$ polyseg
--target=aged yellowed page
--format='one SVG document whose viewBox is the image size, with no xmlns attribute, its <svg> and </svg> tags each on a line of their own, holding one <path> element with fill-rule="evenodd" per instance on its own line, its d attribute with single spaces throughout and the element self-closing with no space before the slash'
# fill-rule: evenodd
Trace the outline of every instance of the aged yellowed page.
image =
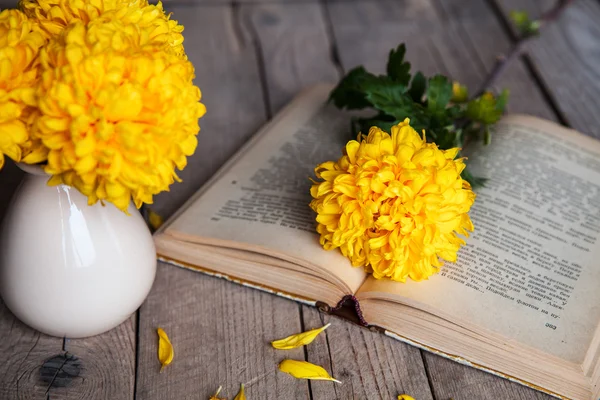
<svg viewBox="0 0 600 400">
<path fill-rule="evenodd" d="M 360 269 L 350 267 L 349 261 L 337 252 L 325 252 L 318 243 L 318 235 L 315 231 L 315 217 L 309 205 L 311 199 L 309 191 L 314 167 L 320 162 L 340 158 L 342 146 L 348 139 L 350 124 L 348 115 L 325 105 L 331 86 L 323 85 L 306 92 L 254 138 L 251 144 L 243 151 L 208 185 L 197 195 L 188 204 L 161 233 L 180 240 L 257 252 L 300 264 L 311 263 L 341 281 L 346 293 L 354 293 L 363 282 L 367 275 Z"/>
<path fill-rule="evenodd" d="M 512 116 L 504 119 L 495 130 L 491 145 L 474 150 L 471 164 L 475 175 L 489 178 L 485 187 L 477 190 L 477 198 L 470 213 L 476 230 L 459 254 L 459 260 L 456 264 L 446 263 L 439 274 L 424 282 L 399 283 L 369 279 L 361 289 L 358 297 L 375 299 L 385 297 L 428 311 L 458 324 L 473 324 L 523 344 L 574 363 L 582 363 L 600 320 L 600 194 L 600 142 L 549 122 L 525 116 Z M 376 314 L 377 310 L 365 310 L 365 318 Z"/>
</svg>

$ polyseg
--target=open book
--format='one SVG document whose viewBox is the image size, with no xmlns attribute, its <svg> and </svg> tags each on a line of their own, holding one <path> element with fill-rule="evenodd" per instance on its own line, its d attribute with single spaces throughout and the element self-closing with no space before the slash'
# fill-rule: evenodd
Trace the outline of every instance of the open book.
<svg viewBox="0 0 600 400">
<path fill-rule="evenodd" d="M 489 178 L 485 187 L 477 190 L 477 198 L 470 213 L 476 229 L 459 253 L 458 262 L 446 264 L 427 281 L 402 283 L 373 279 L 360 268 L 355 268 L 337 251 L 324 251 L 319 244 L 309 191 L 314 167 L 321 162 L 338 159 L 349 136 L 349 115 L 325 104 L 331 86 L 320 85 L 304 92 L 238 152 L 202 189 L 156 233 L 155 239 L 160 259 L 332 310 L 349 295 L 356 300 L 361 323 L 381 328 L 388 335 L 417 346 L 556 395 L 576 399 L 598 399 L 600 390 L 600 244 L 596 242 L 600 234 L 600 142 L 542 119 L 525 116 L 508 116 L 497 125 L 491 144 L 474 148 L 471 166 L 474 175 Z"/>
</svg>

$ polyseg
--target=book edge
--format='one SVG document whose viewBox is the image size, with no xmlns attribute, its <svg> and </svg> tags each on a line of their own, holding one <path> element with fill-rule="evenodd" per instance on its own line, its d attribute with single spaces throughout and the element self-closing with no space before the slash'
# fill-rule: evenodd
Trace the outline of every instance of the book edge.
<svg viewBox="0 0 600 400">
<path fill-rule="evenodd" d="M 445 352 L 417 341 L 413 340 L 381 327 L 372 325 L 372 327 L 383 333 L 385 335 L 399 341 L 453 361 L 463 365 L 477 369 L 508 380 L 527 387 L 550 395 L 563 400 L 570 400 L 570 398 L 522 379 L 501 372 L 494 369 L 471 361 L 463 357 Z"/>
<path fill-rule="evenodd" d="M 491 374 L 508 380 L 538 391 L 545 393 L 562 400 L 569 400 L 569 398 L 555 392 L 522 379 L 501 372 L 489 367 L 475 363 L 463 357 L 453 354 L 445 352 L 417 341 L 398 334 L 382 327 L 375 325 L 369 325 L 363 318 L 359 301 L 352 295 L 347 295 L 342 298 L 336 306 L 332 307 L 321 301 L 311 299 L 279 290 L 269 286 L 237 278 L 230 275 L 194 265 L 162 255 L 158 255 L 158 260 L 177 267 L 201 273 L 210 276 L 226 280 L 230 282 L 271 294 L 306 305 L 314 307 L 325 313 L 336 316 L 370 330 L 379 332 L 391 338 L 428 352 L 438 355 L 456 362 Z M 354 305 L 356 313 L 360 322 L 356 323 L 337 311 L 341 309 L 346 301 L 352 301 Z"/>
<path fill-rule="evenodd" d="M 322 301 L 312 299 L 299 295 L 283 291 L 270 286 L 238 278 L 231 275 L 195 265 L 169 257 L 164 255 L 158 254 L 157 259 L 162 262 L 182 268 L 214 277 L 223 279 L 233 283 L 237 284 L 288 299 L 306 305 L 318 308 L 321 311 L 330 315 L 334 315 L 363 327 L 371 327 L 364 318 L 358 299 L 353 295 L 344 295 L 334 307 Z M 350 309 L 354 312 L 350 316 L 344 310 Z M 352 304 L 350 307 L 346 304 L 350 301 Z"/>
<path fill-rule="evenodd" d="M 254 282 L 248 281 L 220 272 L 206 268 L 194 265 L 159 254 L 157 254 L 157 259 L 159 261 L 185 269 L 222 279 L 247 287 L 255 289 L 282 297 L 307 305 L 320 308 L 319 304 L 327 305 L 326 303 L 305 297 L 285 292 L 272 287 Z"/>
</svg>

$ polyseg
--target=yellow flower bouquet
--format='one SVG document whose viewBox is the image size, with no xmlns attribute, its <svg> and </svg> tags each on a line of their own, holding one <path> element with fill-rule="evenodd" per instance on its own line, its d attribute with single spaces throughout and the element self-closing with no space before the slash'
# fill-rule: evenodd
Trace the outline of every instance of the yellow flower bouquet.
<svg viewBox="0 0 600 400">
<path fill-rule="evenodd" d="M 0 230 L 0 295 L 13 313 L 25 323 L 45 333 L 57 336 L 82 337 L 101 333 L 121 323 L 139 307 L 152 287 L 156 271 L 156 252 L 148 226 L 135 208 L 153 202 L 153 197 L 179 179 L 175 169 L 182 170 L 197 147 L 198 121 L 205 113 L 199 88 L 193 84 L 194 67 L 188 59 L 183 46 L 182 26 L 165 13 L 160 3 L 153 5 L 144 0 L 21 0 L 19 8 L 0 12 L 0 169 L 9 157 L 28 173 L 14 195 Z M 30 251 L 33 242 L 37 251 Z"/>
<path fill-rule="evenodd" d="M 165 14 L 161 4 L 151 5 L 145 0 L 98 0 L 94 1 L 68 0 L 21 0 L 18 10 L 5 10 L 0 13 L 0 168 L 6 156 L 17 162 L 42 165 L 51 185 L 64 183 L 75 188 L 87 197 L 89 204 L 108 201 L 125 212 L 132 198 L 138 208 L 144 203 L 152 203 L 152 198 L 178 179 L 175 169 L 183 169 L 197 147 L 198 120 L 205 112 L 199 88 L 193 84 L 194 67 L 187 59 L 183 46 L 182 26 Z"/>
<path fill-rule="evenodd" d="M 408 120 L 391 127 L 391 135 L 373 126 L 366 137 L 348 142 L 340 159 L 318 165 L 315 170 L 318 179 L 311 188 L 312 201 L 310 205 L 317 214 L 316 221 L 321 244 L 327 250 L 338 248 L 356 266 L 362 266 L 377 279 L 385 278 L 405 282 L 407 277 L 417 281 L 425 279 L 434 274 L 442 264 L 441 259 L 454 262 L 461 245 L 466 242 L 456 234 L 468 236 L 473 227 L 468 212 L 475 199 L 470 183 L 460 177 L 465 167 L 463 158 L 456 159 L 459 149 L 440 150 L 436 144 L 429 143 L 414 130 Z"/>
<path fill-rule="evenodd" d="M 337 249 L 356 267 L 362 267 L 375 278 L 405 282 L 407 278 L 417 281 L 425 280 L 439 271 L 445 261 L 455 262 L 460 248 L 474 228 L 468 213 L 475 200 L 473 188 L 484 185 L 486 179 L 471 175 L 462 152 L 469 141 L 483 140 L 484 145 L 490 142 L 492 129 L 503 113 L 508 97 L 507 90 L 495 95 L 486 90 L 480 90 L 470 99 L 466 87 L 441 75 L 426 78 L 421 72 L 410 74 L 411 64 L 405 60 L 406 46 L 402 44 L 390 51 L 385 75 L 374 75 L 360 66 L 348 72 L 330 94 L 330 99 L 339 109 L 371 109 L 377 114 L 352 118 L 352 127 L 359 140 L 349 140 L 340 159 L 319 164 L 315 169 L 316 180 L 311 189 L 312 200 L 310 206 L 316 213 L 317 232 L 320 236 L 320 244 L 327 250 Z"/>
</svg>

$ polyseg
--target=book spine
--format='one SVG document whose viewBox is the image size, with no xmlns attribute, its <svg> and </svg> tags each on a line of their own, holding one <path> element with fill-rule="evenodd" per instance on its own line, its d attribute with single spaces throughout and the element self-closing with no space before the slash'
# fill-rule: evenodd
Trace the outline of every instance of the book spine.
<svg viewBox="0 0 600 400">
<path fill-rule="evenodd" d="M 361 326 L 366 327 L 370 326 L 364 318 L 358 299 L 353 295 L 346 295 L 340 300 L 336 306 L 331 307 L 326 304 L 321 302 L 317 302 L 317 307 L 322 311 L 331 315 L 334 315 L 350 321 Z"/>
</svg>

